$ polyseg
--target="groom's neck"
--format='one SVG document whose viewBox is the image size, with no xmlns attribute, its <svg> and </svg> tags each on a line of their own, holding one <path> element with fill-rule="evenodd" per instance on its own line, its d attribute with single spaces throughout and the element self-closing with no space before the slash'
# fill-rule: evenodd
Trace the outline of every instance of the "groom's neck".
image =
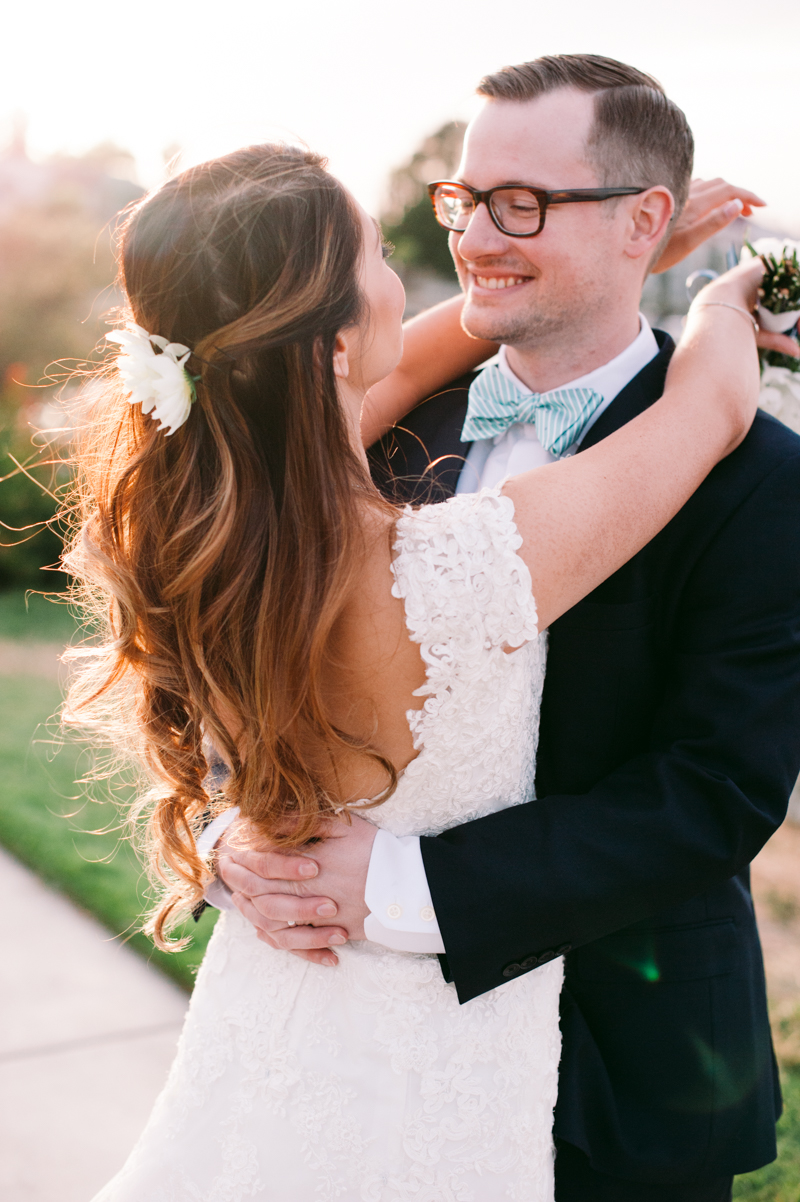
<svg viewBox="0 0 800 1202">
<path fill-rule="evenodd" d="M 624 351 L 636 338 L 640 330 L 638 310 L 624 314 L 598 318 L 584 323 L 582 327 L 550 337 L 544 336 L 530 344 L 506 345 L 507 362 L 512 371 L 534 392 L 543 392 L 564 386 L 611 361 Z"/>
</svg>

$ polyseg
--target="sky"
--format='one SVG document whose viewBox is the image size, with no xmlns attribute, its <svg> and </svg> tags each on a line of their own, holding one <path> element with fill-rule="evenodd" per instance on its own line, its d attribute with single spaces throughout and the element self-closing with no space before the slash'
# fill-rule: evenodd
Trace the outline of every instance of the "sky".
<svg viewBox="0 0 800 1202">
<path fill-rule="evenodd" d="M 800 74 L 800 2 L 796 0 L 671 0 L 661 6 L 634 0 L 502 0 L 439 0 L 215 0 L 138 0 L 130 5 L 84 0 L 61 6 L 30 0 L 3 13 L 4 56 L 0 82 L 0 144 L 8 138 L 14 113 L 27 116 L 29 152 L 37 159 L 56 152 L 79 153 L 110 139 L 134 153 L 140 182 L 151 187 L 163 177 L 165 148 L 180 146 L 185 167 L 251 142 L 282 136 L 302 140 L 329 158 L 331 167 L 373 213 L 381 211 L 389 171 L 410 155 L 422 138 L 449 119 L 467 120 L 475 108 L 474 87 L 482 75 L 503 65 L 551 53 L 594 52 L 621 59 L 655 75 L 688 116 L 697 144 L 695 173 L 705 179 L 720 175 L 760 192 L 770 204 L 758 221 L 786 233 L 800 234 Z"/>
</svg>

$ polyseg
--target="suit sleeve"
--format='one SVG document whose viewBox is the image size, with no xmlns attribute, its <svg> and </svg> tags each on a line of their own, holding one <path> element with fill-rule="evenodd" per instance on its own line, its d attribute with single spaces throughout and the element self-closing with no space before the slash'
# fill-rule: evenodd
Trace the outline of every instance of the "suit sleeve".
<svg viewBox="0 0 800 1202">
<path fill-rule="evenodd" d="M 696 566 L 684 590 L 671 644 L 665 691 L 652 726 L 648 747 L 581 795 L 553 794 L 421 840 L 424 864 L 447 955 L 447 965 L 462 1003 L 544 962 L 686 900 L 735 875 L 750 862 L 785 817 L 788 797 L 800 770 L 800 456 L 776 467 L 732 514 Z"/>
</svg>

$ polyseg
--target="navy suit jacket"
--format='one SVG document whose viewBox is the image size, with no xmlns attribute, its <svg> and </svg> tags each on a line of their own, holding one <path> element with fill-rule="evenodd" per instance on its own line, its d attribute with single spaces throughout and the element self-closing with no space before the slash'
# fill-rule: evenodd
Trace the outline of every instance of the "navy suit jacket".
<svg viewBox="0 0 800 1202">
<path fill-rule="evenodd" d="M 422 856 L 447 955 L 442 964 L 462 1003 L 561 954 L 566 956 L 561 1018 L 563 1043 L 555 1134 L 585 1151 L 596 1170 L 635 1181 L 685 1182 L 749 1171 L 773 1159 L 780 1093 L 769 1031 L 762 960 L 749 885 L 749 863 L 785 817 L 788 796 L 800 770 L 800 437 L 761 413 L 740 448 L 717 466 L 682 510 L 649 545 L 550 628 L 535 800 L 422 840 Z M 436 500 L 452 495 L 467 447 L 458 440 L 467 402 L 467 378 L 420 406 L 372 452 L 375 479 L 395 499 Z M 659 354 L 618 396 L 588 433 L 581 449 L 595 444 L 660 397 L 673 344 L 658 331 Z"/>
</svg>

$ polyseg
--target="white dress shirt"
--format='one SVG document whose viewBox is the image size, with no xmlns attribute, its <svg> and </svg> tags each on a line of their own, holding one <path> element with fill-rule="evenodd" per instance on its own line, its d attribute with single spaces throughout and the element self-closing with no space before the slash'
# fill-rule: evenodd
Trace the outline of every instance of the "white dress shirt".
<svg viewBox="0 0 800 1202">
<path fill-rule="evenodd" d="M 196 840 L 196 849 L 201 858 L 208 857 L 229 826 L 239 817 L 240 807 L 236 806 L 222 812 L 207 825 Z M 232 910 L 236 909 L 231 892 L 219 876 L 215 877 L 205 888 L 204 897 L 209 904 L 220 910 Z"/>
<path fill-rule="evenodd" d="M 410 836 L 400 838 L 380 829 L 373 844 L 366 885 L 365 900 L 370 912 L 364 924 L 367 939 L 397 950 L 421 953 L 444 953 L 445 949 L 436 920 L 421 854 L 419 837 Z M 478 440 L 472 444 L 456 487 L 457 494 L 479 491 L 482 487 L 497 487 L 507 478 L 554 461 L 555 457 L 541 445 L 533 423 L 515 423 L 503 434 L 493 439 Z M 658 345 L 646 318 L 640 313 L 640 332 L 633 342 L 619 355 L 608 363 L 577 379 L 558 386 L 565 388 L 590 388 L 602 395 L 603 400 L 582 432 L 580 439 L 564 452 L 564 457 L 574 454 L 588 431 L 619 393 L 658 353 Z M 532 392 L 513 372 L 507 362 L 506 349 L 502 346 L 498 358 L 498 368 L 525 394 Z"/>
</svg>

